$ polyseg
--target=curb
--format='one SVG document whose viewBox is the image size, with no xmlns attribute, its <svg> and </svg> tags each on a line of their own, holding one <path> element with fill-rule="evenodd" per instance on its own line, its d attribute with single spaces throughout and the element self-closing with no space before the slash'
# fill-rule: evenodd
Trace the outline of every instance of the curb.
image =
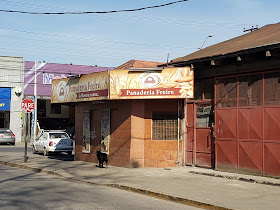
<svg viewBox="0 0 280 210">
<path fill-rule="evenodd" d="M 253 183 L 262 184 L 273 186 L 280 186 L 280 183 L 276 183 L 268 181 L 253 179 L 252 178 L 240 177 L 233 175 L 226 175 L 211 173 L 204 172 L 190 171 L 189 173 L 201 175 L 212 176 L 222 178 L 231 179 L 247 182 Z"/>
<path fill-rule="evenodd" d="M 223 207 L 205 203 L 184 198 L 177 197 L 170 195 L 168 195 L 151 191 L 127 186 L 115 184 L 108 184 L 105 186 L 107 186 L 120 189 L 137 193 L 146 195 L 157 198 L 174 202 L 191 206 L 200 208 L 216 210 L 231 210 L 231 209 Z"/>
<path fill-rule="evenodd" d="M 58 176 L 63 177 L 62 175 L 53 171 L 51 171 L 43 169 L 35 168 L 28 166 L 16 163 L 9 162 L 5 161 L 1 161 L 0 159 L 0 164 L 5 165 L 12 167 L 15 167 L 31 171 L 38 173 L 44 173 Z"/>
<path fill-rule="evenodd" d="M 44 169 L 35 168 L 17 163 L 14 163 L 0 160 L 0 164 L 12 167 L 15 167 L 31 171 L 38 173 L 44 173 L 52 175 L 56 175 L 56 176 L 68 179 L 86 183 L 96 185 L 108 187 L 115 188 L 128 191 L 153 197 L 174 202 L 191 206 L 201 208 L 215 210 L 231 210 L 231 209 L 211 204 L 201 202 L 189 199 L 177 197 L 176 196 L 168 195 L 151 191 L 122 185 L 116 184 L 101 184 L 97 183 L 74 178 L 72 177 L 68 177 L 60 174 L 56 172 Z"/>
</svg>

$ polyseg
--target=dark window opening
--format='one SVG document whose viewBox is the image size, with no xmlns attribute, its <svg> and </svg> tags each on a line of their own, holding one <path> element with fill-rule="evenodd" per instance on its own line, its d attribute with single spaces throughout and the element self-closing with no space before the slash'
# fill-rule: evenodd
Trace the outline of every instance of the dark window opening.
<svg viewBox="0 0 280 210">
<path fill-rule="evenodd" d="M 44 100 L 38 100 L 37 103 L 37 108 L 38 106 L 37 111 L 38 117 L 46 117 L 46 101 Z"/>
<path fill-rule="evenodd" d="M 195 81 L 194 90 L 194 99 L 197 100 L 214 99 L 214 80 L 212 79 L 209 79 L 205 80 Z"/>
<path fill-rule="evenodd" d="M 265 74 L 264 81 L 265 81 L 264 94 L 264 101 L 265 105 L 280 105 L 280 72 L 277 72 L 273 73 Z"/>
<path fill-rule="evenodd" d="M 59 104 L 51 104 L 51 114 L 61 114 L 61 105 Z"/>
<path fill-rule="evenodd" d="M 237 105 L 237 77 L 231 77 L 233 78 L 228 78 L 218 79 L 216 82 L 216 102 L 217 107 L 236 107 Z"/>
<path fill-rule="evenodd" d="M 239 106 L 258 106 L 262 105 L 262 98 L 263 86 L 262 81 L 263 75 L 249 75 L 251 76 L 247 76 L 241 77 L 239 79 Z"/>
</svg>

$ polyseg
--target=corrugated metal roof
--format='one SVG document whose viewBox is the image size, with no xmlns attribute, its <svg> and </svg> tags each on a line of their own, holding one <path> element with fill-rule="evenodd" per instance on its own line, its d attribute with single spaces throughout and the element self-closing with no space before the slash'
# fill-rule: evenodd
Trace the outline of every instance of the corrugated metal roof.
<svg viewBox="0 0 280 210">
<path fill-rule="evenodd" d="M 176 63 L 185 61 L 189 61 L 212 57 L 217 56 L 225 55 L 241 51 L 246 50 L 272 45 L 280 43 L 280 23 L 276 23 L 278 24 L 273 24 L 267 25 L 256 30 L 235 38 L 213 45 L 195 52 L 185 56 L 174 59 L 169 63 Z"/>
<path fill-rule="evenodd" d="M 160 65 L 165 63 L 152 61 L 135 60 L 131 60 L 115 68 L 116 69 L 121 70 L 121 69 L 125 70 L 123 69 L 136 68 L 155 68 L 159 65 Z"/>
</svg>

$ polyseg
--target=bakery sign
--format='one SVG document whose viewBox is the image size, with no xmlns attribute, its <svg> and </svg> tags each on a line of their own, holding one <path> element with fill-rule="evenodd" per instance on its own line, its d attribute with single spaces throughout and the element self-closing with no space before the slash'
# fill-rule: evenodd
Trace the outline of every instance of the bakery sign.
<svg viewBox="0 0 280 210">
<path fill-rule="evenodd" d="M 193 86 L 194 74 L 192 70 L 188 67 L 184 67 L 182 68 L 164 68 L 161 72 L 155 71 L 135 72 L 127 70 L 111 70 L 109 75 L 110 79 L 110 99 L 139 99 L 174 98 L 193 98 L 193 93 L 194 91 Z"/>
<path fill-rule="evenodd" d="M 109 82 L 108 73 L 106 70 L 105 72 L 101 72 L 85 75 L 80 76 L 82 77 L 72 78 L 68 78 L 56 80 L 52 80 L 52 90 L 51 103 L 62 103 L 73 102 L 88 101 L 108 99 L 108 88 Z"/>
</svg>

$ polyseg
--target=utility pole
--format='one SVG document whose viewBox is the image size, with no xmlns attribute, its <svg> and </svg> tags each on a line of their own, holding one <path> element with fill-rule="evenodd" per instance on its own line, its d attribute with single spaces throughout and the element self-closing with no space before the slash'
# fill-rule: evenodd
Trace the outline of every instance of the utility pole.
<svg viewBox="0 0 280 210">
<path fill-rule="evenodd" d="M 36 73 L 37 69 L 36 62 L 35 60 L 34 67 L 34 123 L 33 127 L 34 125 L 33 130 L 33 142 L 31 143 L 34 143 L 36 138 L 37 132 L 37 75 Z"/>
</svg>

